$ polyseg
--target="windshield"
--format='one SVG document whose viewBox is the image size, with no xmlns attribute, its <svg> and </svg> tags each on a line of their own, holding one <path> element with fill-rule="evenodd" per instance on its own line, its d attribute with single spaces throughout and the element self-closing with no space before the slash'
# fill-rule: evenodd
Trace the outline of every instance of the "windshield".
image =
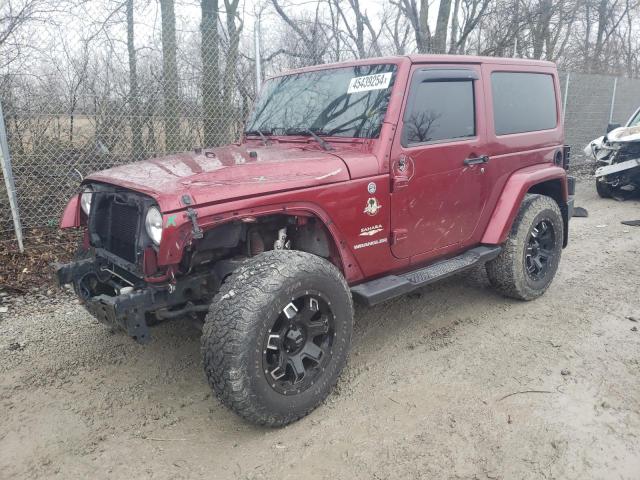
<svg viewBox="0 0 640 480">
<path fill-rule="evenodd" d="M 640 126 L 640 108 L 636 113 L 634 117 L 629 121 L 628 126 L 631 127 L 636 126 Z"/>
<path fill-rule="evenodd" d="M 396 74 L 396 67 L 393 63 L 329 69 L 277 77 L 266 82 L 252 114 L 247 123 L 246 133 L 269 135 L 293 135 L 314 133 L 320 135 L 366 138 L 377 138 L 385 115 Z"/>
</svg>

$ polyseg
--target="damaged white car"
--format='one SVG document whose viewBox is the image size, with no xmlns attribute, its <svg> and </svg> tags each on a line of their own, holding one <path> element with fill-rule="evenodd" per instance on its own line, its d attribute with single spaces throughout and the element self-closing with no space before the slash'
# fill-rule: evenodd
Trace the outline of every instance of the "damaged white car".
<svg viewBox="0 0 640 480">
<path fill-rule="evenodd" d="M 594 140 L 587 145 L 584 150 L 585 155 L 596 160 L 596 168 L 595 172 L 597 193 L 603 198 L 617 198 L 624 199 L 636 192 L 640 191 L 640 107 L 631 117 L 625 126 L 609 124 L 607 134 Z"/>
</svg>

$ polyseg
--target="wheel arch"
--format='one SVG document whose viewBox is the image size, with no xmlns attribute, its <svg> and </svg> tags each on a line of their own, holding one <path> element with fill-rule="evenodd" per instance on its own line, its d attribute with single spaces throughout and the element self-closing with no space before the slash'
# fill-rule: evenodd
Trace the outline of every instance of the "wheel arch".
<svg viewBox="0 0 640 480">
<path fill-rule="evenodd" d="M 211 223 L 203 222 L 202 230 L 204 239 L 210 238 L 217 232 L 224 232 L 234 225 L 242 226 L 244 235 L 249 236 L 255 226 L 262 225 L 274 235 L 281 227 L 286 227 L 290 243 L 286 248 L 309 253 L 328 260 L 336 266 L 348 281 L 361 277 L 362 273 L 354 256 L 341 239 L 341 235 L 334 223 L 324 213 L 301 207 L 303 208 L 269 209 L 259 211 L 255 209 L 245 212 L 234 212 L 233 216 Z M 249 255 L 255 254 L 273 249 L 273 237 L 265 236 L 264 250 L 248 251 Z M 189 242 L 185 242 L 185 248 L 190 247 L 196 252 L 203 242 L 192 238 Z M 185 249 L 180 256 L 183 257 Z M 234 246 L 240 243 L 239 240 Z"/>
<path fill-rule="evenodd" d="M 566 198 L 563 194 L 563 183 L 561 178 L 555 178 L 532 185 L 525 193 L 545 195 L 555 200 L 559 207 L 562 214 L 563 224 L 563 248 L 567 246 L 568 242 L 568 236 L 569 210 L 567 206 Z"/>
<path fill-rule="evenodd" d="M 516 171 L 507 181 L 500 196 L 481 241 L 484 244 L 501 244 L 505 242 L 524 198 L 527 193 L 544 195 L 554 199 L 558 204 L 563 216 L 564 230 L 563 246 L 567 246 L 568 236 L 568 189 L 565 169 L 552 165 L 545 164 L 526 168 Z"/>
</svg>

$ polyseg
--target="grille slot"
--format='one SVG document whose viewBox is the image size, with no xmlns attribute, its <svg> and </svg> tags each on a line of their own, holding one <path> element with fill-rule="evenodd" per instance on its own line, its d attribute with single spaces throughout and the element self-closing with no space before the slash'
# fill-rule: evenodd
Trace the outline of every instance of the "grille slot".
<svg viewBox="0 0 640 480">
<path fill-rule="evenodd" d="M 111 206 L 110 239 L 110 251 L 116 255 L 130 262 L 135 263 L 136 259 L 136 240 L 138 224 L 138 211 L 136 207 L 131 205 L 125 205 L 113 202 Z"/>
<path fill-rule="evenodd" d="M 136 253 L 140 218 L 138 206 L 133 199 L 129 199 L 130 203 L 126 203 L 126 198 L 108 193 L 100 193 L 95 195 L 95 207 L 92 211 L 92 219 L 91 224 L 93 232 L 99 239 L 98 246 L 130 263 L 137 263 Z"/>
</svg>

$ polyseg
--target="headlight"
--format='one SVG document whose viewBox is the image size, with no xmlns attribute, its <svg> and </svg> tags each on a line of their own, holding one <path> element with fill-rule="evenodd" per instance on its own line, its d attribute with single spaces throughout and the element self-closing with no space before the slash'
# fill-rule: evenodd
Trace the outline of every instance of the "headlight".
<svg viewBox="0 0 640 480">
<path fill-rule="evenodd" d="M 91 207 L 91 203 L 92 199 L 93 191 L 90 187 L 86 187 L 81 195 L 80 203 L 82 209 L 87 216 L 89 215 Z"/>
<path fill-rule="evenodd" d="M 148 211 L 146 216 L 145 223 L 146 232 L 153 242 L 157 245 L 159 245 L 161 240 L 162 234 L 162 216 L 159 210 L 155 207 L 151 207 Z"/>
</svg>

